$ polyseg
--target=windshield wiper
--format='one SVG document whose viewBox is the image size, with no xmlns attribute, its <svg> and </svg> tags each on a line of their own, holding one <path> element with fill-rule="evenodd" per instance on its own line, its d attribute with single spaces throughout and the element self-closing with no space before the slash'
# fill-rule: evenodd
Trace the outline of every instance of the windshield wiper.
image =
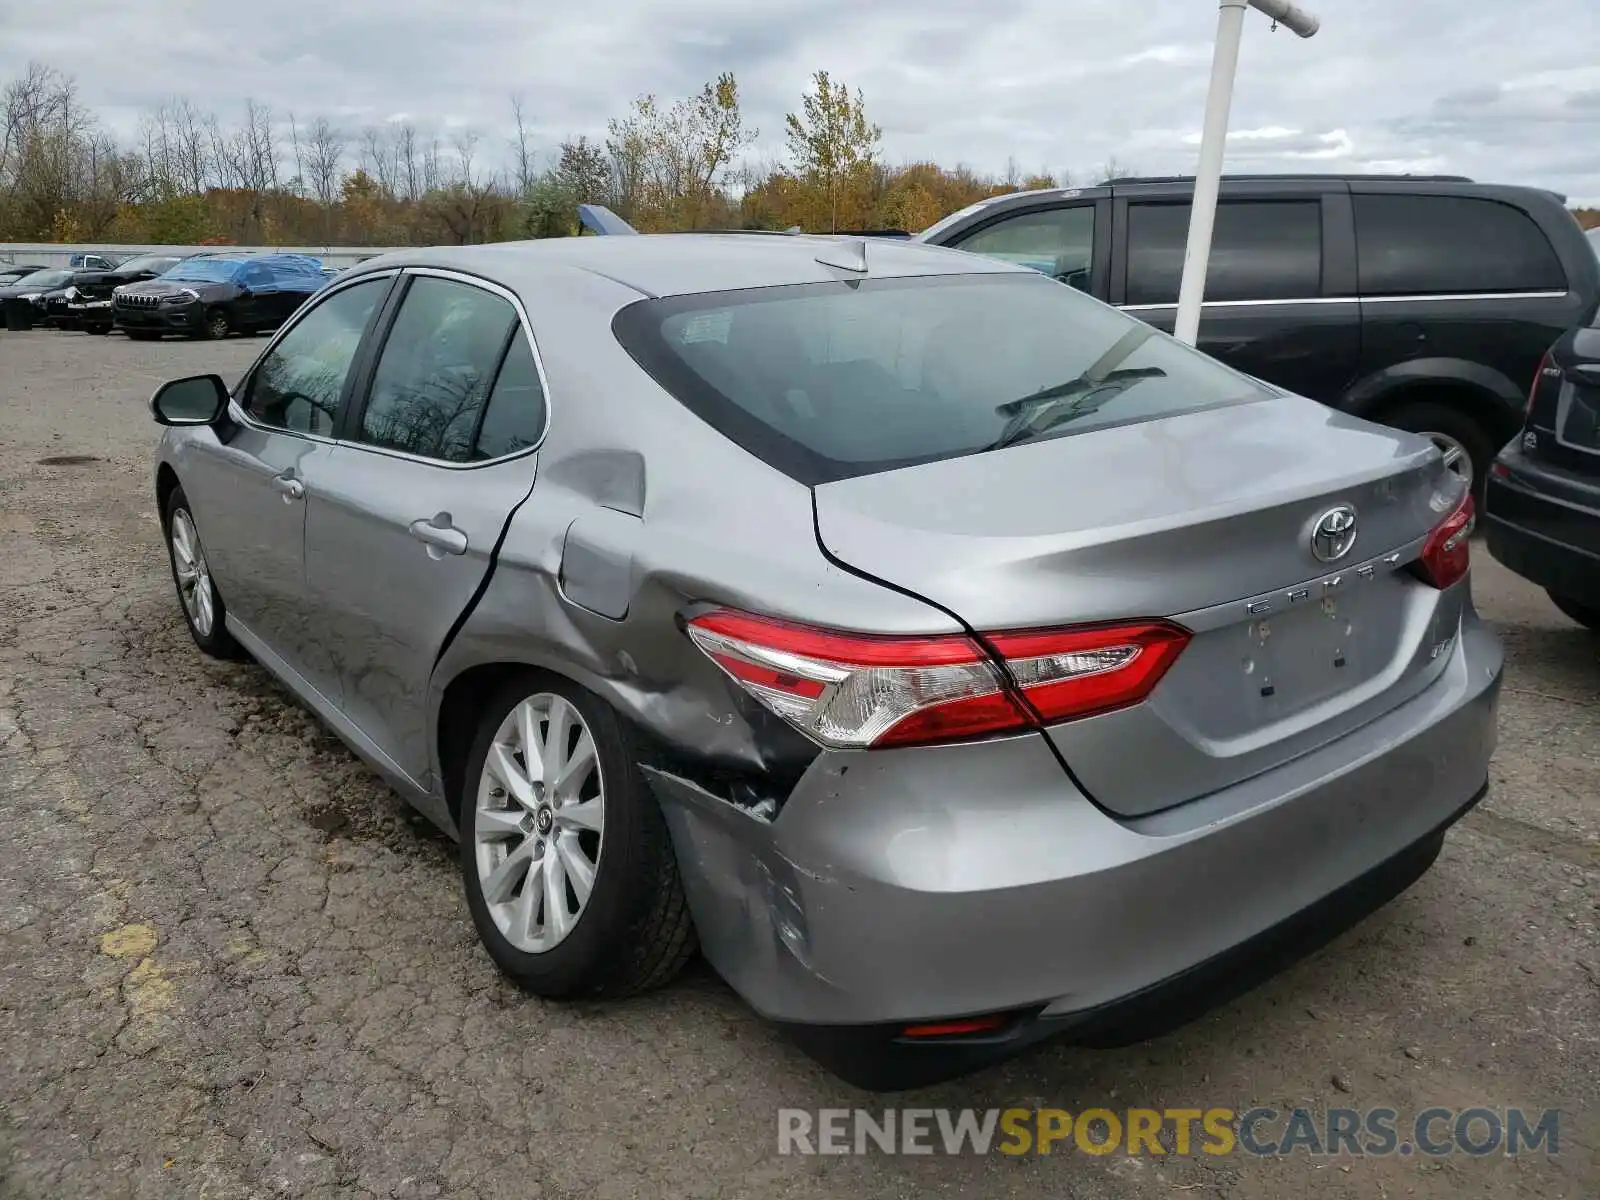
<svg viewBox="0 0 1600 1200">
<path fill-rule="evenodd" d="M 1001 435 L 985 450 L 997 450 L 1040 435 L 1060 426 L 1094 413 L 1115 397 L 1143 380 L 1166 377 L 1166 372 L 1159 367 L 1114 370 L 1096 380 L 1081 376 L 997 407 L 997 413 L 1010 418 Z"/>
</svg>

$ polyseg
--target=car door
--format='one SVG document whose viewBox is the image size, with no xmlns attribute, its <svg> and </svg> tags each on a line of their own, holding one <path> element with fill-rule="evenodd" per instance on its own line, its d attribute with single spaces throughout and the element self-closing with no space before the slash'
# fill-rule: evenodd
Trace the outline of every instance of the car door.
<svg viewBox="0 0 1600 1200">
<path fill-rule="evenodd" d="M 395 277 L 388 275 L 360 280 L 329 295 L 269 347 L 237 390 L 230 408 L 231 422 L 213 442 L 196 443 L 191 460 L 180 465 L 180 478 L 191 503 L 217 586 L 234 620 L 330 699 L 337 698 L 337 680 L 315 631 L 305 620 L 304 524 L 305 480 L 332 454 L 336 420 L 348 398 L 357 352 Z"/>
<path fill-rule="evenodd" d="M 536 448 L 545 424 L 544 384 L 520 307 L 510 292 L 472 277 L 418 269 L 406 273 L 404 291 L 365 373 L 364 402 L 347 415 L 338 445 L 307 482 L 306 566 L 311 610 L 335 650 L 345 716 L 414 783 L 426 787 L 429 765 L 425 710 L 428 680 L 447 638 L 486 580 L 501 533 L 534 484 Z"/>
<path fill-rule="evenodd" d="M 1007 211 L 1002 215 L 964 231 L 947 243 L 952 247 L 1035 269 L 1105 300 L 1110 252 L 1110 201 L 1090 199 Z"/>
<path fill-rule="evenodd" d="M 1334 403 L 1355 376 L 1361 349 L 1361 312 L 1355 289 L 1348 194 L 1327 192 L 1317 183 L 1260 185 L 1230 184 L 1218 204 L 1198 341 L 1199 348 L 1241 371 L 1286 389 L 1326 403 Z M 1168 333 L 1174 330 L 1191 210 L 1189 197 L 1142 196 L 1137 187 L 1118 192 L 1112 266 L 1113 303 Z"/>
</svg>

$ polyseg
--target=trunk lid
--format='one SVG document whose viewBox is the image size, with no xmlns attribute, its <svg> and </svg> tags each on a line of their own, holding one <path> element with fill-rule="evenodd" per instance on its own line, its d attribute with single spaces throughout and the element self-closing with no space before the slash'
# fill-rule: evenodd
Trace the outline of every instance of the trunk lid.
<svg viewBox="0 0 1600 1200">
<path fill-rule="evenodd" d="M 1534 379 L 1525 429 L 1524 451 L 1531 456 L 1584 475 L 1600 475 L 1600 328 L 1580 328 L 1568 332 L 1554 344 Z"/>
<path fill-rule="evenodd" d="M 1133 708 L 1056 726 L 1046 731 L 1077 778 L 1104 807 L 1129 815 L 1149 813 L 1216 791 L 1324 744 L 1415 695 L 1444 669 L 1442 646 L 1455 633 L 1465 588 L 1436 591 L 1406 571 L 1428 534 L 1459 501 L 1459 484 L 1427 441 L 1350 417 L 1297 396 L 1112 427 L 816 486 L 817 536 L 827 552 L 857 570 L 949 609 L 979 632 L 1147 617 L 1170 617 L 1194 631 L 1193 640 L 1147 701 Z M 1313 554 L 1312 531 L 1321 516 L 1344 504 L 1357 512 L 1356 542 L 1342 558 L 1326 563 Z"/>
</svg>

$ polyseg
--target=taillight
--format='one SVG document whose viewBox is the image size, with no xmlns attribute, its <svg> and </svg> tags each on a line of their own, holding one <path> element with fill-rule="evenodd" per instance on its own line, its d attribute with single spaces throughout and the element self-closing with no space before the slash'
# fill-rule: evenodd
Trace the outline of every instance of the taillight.
<svg viewBox="0 0 1600 1200">
<path fill-rule="evenodd" d="M 1470 564 L 1470 539 L 1475 523 L 1475 506 L 1470 491 L 1455 510 L 1429 534 L 1415 571 L 1425 581 L 1440 589 L 1446 588 L 1460 581 L 1468 572 Z"/>
<path fill-rule="evenodd" d="M 1552 364 L 1552 351 L 1547 351 L 1542 358 L 1531 383 L 1527 399 L 1524 416 L 1525 422 L 1531 420 L 1535 403 L 1546 371 Z"/>
<path fill-rule="evenodd" d="M 688 631 L 696 645 L 757 701 L 819 743 L 836 748 L 902 746 L 987 736 L 1099 713 L 1136 703 L 1147 696 L 1188 641 L 1188 632 L 1160 621 L 989 635 L 986 640 L 1005 661 L 1004 672 L 985 649 L 966 636 L 886 636 L 837 632 L 729 610 L 715 610 L 688 621 Z"/>
</svg>

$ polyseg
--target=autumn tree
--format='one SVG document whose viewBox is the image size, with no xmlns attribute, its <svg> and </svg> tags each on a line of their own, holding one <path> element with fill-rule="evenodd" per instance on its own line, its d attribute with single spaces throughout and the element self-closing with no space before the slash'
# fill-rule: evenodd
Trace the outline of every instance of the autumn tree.
<svg viewBox="0 0 1600 1200">
<path fill-rule="evenodd" d="M 787 144 L 798 175 L 825 197 L 826 219 L 831 232 L 839 229 L 841 210 L 859 221 L 882 135 L 881 127 L 868 123 L 861 91 L 857 90 L 853 97 L 845 84 L 833 81 L 827 71 L 818 71 L 813 77 L 813 89 L 802 98 L 802 113 L 786 115 Z"/>
<path fill-rule="evenodd" d="M 757 130 L 744 127 L 736 78 L 726 72 L 694 94 L 666 107 L 652 94 L 636 98 L 627 116 L 609 121 L 606 151 L 610 158 L 614 200 L 621 215 L 646 230 L 693 228 L 714 214 L 726 173 L 738 153 L 759 135 Z"/>
</svg>

